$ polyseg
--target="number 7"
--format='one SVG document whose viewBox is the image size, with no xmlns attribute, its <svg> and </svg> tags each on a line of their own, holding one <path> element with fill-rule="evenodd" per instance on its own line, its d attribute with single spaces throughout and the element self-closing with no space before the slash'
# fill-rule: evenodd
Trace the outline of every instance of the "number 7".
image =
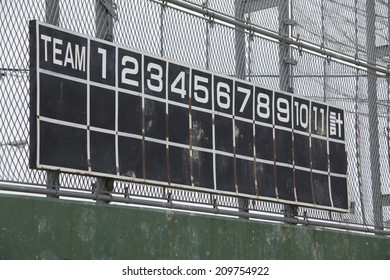
<svg viewBox="0 0 390 280">
<path fill-rule="evenodd" d="M 237 87 L 237 91 L 240 92 L 244 93 L 246 94 L 243 102 L 239 110 L 240 114 L 241 113 L 244 111 L 247 104 L 249 100 L 249 98 L 251 94 L 251 90 L 246 88 L 241 87 Z"/>
</svg>

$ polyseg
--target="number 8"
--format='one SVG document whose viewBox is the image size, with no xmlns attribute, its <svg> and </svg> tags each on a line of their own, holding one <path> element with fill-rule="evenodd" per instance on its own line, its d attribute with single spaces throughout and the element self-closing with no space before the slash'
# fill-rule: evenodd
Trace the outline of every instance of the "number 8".
<svg viewBox="0 0 390 280">
<path fill-rule="evenodd" d="M 267 94 L 261 93 L 260 92 L 257 96 L 257 113 L 260 118 L 268 119 L 270 116 L 270 98 Z M 265 104 L 263 101 L 261 100 L 265 100 Z"/>
</svg>

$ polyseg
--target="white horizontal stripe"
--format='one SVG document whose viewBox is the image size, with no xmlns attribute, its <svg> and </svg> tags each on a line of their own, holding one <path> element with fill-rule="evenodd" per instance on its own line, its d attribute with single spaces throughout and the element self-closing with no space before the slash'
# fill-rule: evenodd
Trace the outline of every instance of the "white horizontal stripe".
<svg viewBox="0 0 390 280">
<path fill-rule="evenodd" d="M 91 126 L 90 125 L 90 130 L 96 132 L 98 132 L 108 134 L 114 135 L 117 133 L 113 130 L 102 128 Z"/>
<path fill-rule="evenodd" d="M 72 127 L 82 129 L 87 130 L 87 125 L 80 124 L 66 121 L 55 119 L 50 118 L 42 116 L 40 116 L 39 119 L 40 121 L 49 122 L 47 123 L 52 123 L 64 126 Z"/>
</svg>

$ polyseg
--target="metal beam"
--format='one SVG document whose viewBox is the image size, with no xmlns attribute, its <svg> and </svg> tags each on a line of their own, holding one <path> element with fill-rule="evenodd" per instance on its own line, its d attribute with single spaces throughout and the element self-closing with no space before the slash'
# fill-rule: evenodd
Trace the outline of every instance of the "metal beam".
<svg viewBox="0 0 390 280">
<path fill-rule="evenodd" d="M 245 33 L 245 29 L 242 27 L 237 25 L 235 29 L 235 75 L 237 78 L 245 80 L 246 78 L 246 54 Z M 239 0 L 235 0 L 235 17 L 240 20 L 244 20 L 247 3 L 246 1 Z M 238 198 L 239 212 L 247 213 L 249 208 L 249 200 L 246 198 Z M 236 174 L 234 174 L 235 182 L 236 185 Z"/>
<path fill-rule="evenodd" d="M 113 21 L 117 19 L 116 10 L 116 6 L 112 0 L 95 0 L 96 22 L 96 37 L 102 39 L 113 42 Z"/>
<path fill-rule="evenodd" d="M 267 9 L 274 8 L 278 7 L 278 0 L 249 0 L 247 6 L 246 12 L 249 13 L 250 13 Z"/>
<path fill-rule="evenodd" d="M 389 44 L 385 44 L 387 45 L 384 45 L 376 47 L 376 58 L 380 58 L 389 57 L 390 53 L 390 48 Z"/>
<path fill-rule="evenodd" d="M 45 14 L 46 22 L 50 24 L 58 26 L 59 24 L 60 11 L 59 4 L 59 0 L 47 0 L 45 1 L 46 5 Z"/>
<path fill-rule="evenodd" d="M 235 68 L 236 72 L 235 75 L 236 77 L 241 79 L 245 79 L 246 75 L 245 70 L 246 61 L 245 46 L 245 29 L 241 26 L 237 25 L 235 29 Z M 244 20 L 245 10 L 247 5 L 245 1 L 239 0 L 235 0 L 235 16 L 237 19 Z"/>
<path fill-rule="evenodd" d="M 390 206 L 390 194 L 384 194 L 386 195 L 382 195 L 382 206 Z"/>
<path fill-rule="evenodd" d="M 381 192 L 380 156 L 379 147 L 380 149 L 379 141 L 379 137 L 377 97 L 377 76 L 374 70 L 370 68 L 368 69 L 367 86 L 368 99 L 369 121 L 369 143 L 370 159 L 371 181 L 372 197 L 374 220 L 374 225 L 376 229 L 383 229 L 383 220 Z M 366 21 L 366 35 L 367 57 L 368 63 L 375 66 L 376 65 L 375 42 L 375 21 L 376 17 L 375 12 L 375 1 L 371 0 L 366 0 L 366 14 L 367 12 Z"/>
<path fill-rule="evenodd" d="M 95 4 L 96 18 L 95 17 L 96 25 L 96 37 L 104 40 L 113 42 L 114 39 L 113 34 L 113 20 L 117 19 L 116 10 L 116 6 L 112 0 L 95 0 Z M 105 199 L 101 199 L 99 198 L 105 195 L 108 195 L 113 189 L 114 180 L 112 179 L 102 177 L 98 177 L 93 185 L 94 190 L 93 191 L 97 197 L 96 200 L 103 203 L 109 203 L 109 201 Z"/>
<path fill-rule="evenodd" d="M 59 26 L 60 10 L 59 4 L 59 0 L 46 0 L 46 11 L 45 9 L 46 22 L 53 25 Z M 58 171 L 46 171 L 46 180 L 47 188 L 52 189 L 57 189 L 60 185 L 60 172 Z M 49 197 L 58 198 L 58 196 L 54 196 L 46 195 Z"/>
<path fill-rule="evenodd" d="M 318 55 L 325 57 L 329 59 L 334 59 L 342 63 L 346 63 L 354 65 L 363 69 L 370 69 L 384 75 L 390 75 L 390 71 L 385 67 L 366 62 L 357 58 L 328 49 L 324 47 L 318 46 L 311 43 L 300 40 L 297 38 L 291 38 L 280 35 L 276 32 L 254 25 L 248 22 L 240 21 L 231 16 L 226 15 L 213 11 L 204 8 L 195 4 L 179 0 L 150 0 L 161 4 L 162 2 L 178 7 L 190 10 L 193 12 L 208 18 L 212 18 L 228 25 L 234 25 L 237 27 L 245 28 L 246 32 L 251 32 L 256 36 L 262 35 L 284 43 L 301 50 L 314 52 Z"/>
</svg>

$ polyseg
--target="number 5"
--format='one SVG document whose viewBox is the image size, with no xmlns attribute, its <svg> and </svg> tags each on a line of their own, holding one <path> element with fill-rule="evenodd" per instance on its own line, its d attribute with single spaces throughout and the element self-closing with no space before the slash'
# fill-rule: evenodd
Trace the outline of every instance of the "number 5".
<svg viewBox="0 0 390 280">
<path fill-rule="evenodd" d="M 208 78 L 195 75 L 194 78 L 194 98 L 197 102 L 205 104 L 208 103 L 209 99 L 209 92 L 207 87 L 203 85 L 199 84 L 199 82 L 208 84 Z M 199 92 L 203 92 L 204 96 L 203 97 L 199 95 Z"/>
</svg>

